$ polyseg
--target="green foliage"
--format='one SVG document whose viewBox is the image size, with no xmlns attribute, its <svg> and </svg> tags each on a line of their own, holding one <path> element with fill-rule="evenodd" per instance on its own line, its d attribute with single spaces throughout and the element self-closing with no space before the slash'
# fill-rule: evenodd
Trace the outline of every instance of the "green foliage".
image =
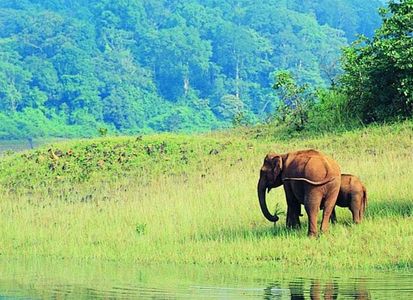
<svg viewBox="0 0 413 300">
<path fill-rule="evenodd" d="M 344 94 L 337 90 L 331 89 L 319 89 L 316 93 L 316 101 L 309 111 L 308 116 L 308 124 L 306 129 L 310 132 L 316 133 L 323 132 L 338 132 L 353 129 L 359 127 L 362 123 L 357 114 L 349 104 L 348 97 Z"/>
<path fill-rule="evenodd" d="M 275 81 L 273 88 L 278 91 L 279 98 L 276 116 L 277 120 L 290 126 L 293 130 L 300 131 L 304 129 L 308 121 L 308 114 L 314 100 L 314 95 L 307 84 L 300 85 L 296 83 L 291 73 L 287 71 L 278 71 L 275 75 Z"/>
<path fill-rule="evenodd" d="M 235 95 L 224 95 L 223 97 L 222 95 L 220 102 L 221 102 L 219 106 L 215 109 L 217 113 L 218 114 L 224 119 L 228 120 L 232 120 L 233 119 L 243 111 L 244 107 L 244 105 L 241 99 Z"/>
<path fill-rule="evenodd" d="M 352 41 L 357 38 L 357 34 L 361 34 L 369 36 L 373 35 L 374 31 L 380 24 L 379 16 L 370 13 L 378 8 L 378 6 L 385 5 L 386 0 L 380 1 L 348 0 L 337 0 L 333 1 L 327 0 L 314 1 L 310 0 L 294 0 L 292 1 L 288 1 L 290 6 L 293 7 L 299 11 L 310 12 L 315 14 L 320 24 L 327 24 L 334 28 L 343 30 L 348 40 Z"/>
<path fill-rule="evenodd" d="M 384 23 L 376 32 L 372 39 L 362 37 L 344 52 L 343 65 L 344 73 L 340 80 L 341 88 L 349 98 L 349 104 L 358 116 L 365 122 L 384 121 L 412 117 L 413 113 L 413 41 L 412 33 L 413 29 L 413 0 L 403 0 L 401 1 L 390 1 L 387 9 L 380 10 Z"/>
<path fill-rule="evenodd" d="M 99 131 L 99 134 L 101 137 L 105 137 L 107 135 L 108 131 L 108 129 L 106 128 L 101 127 L 97 130 Z"/>
<path fill-rule="evenodd" d="M 376 32 L 373 38 L 361 37 L 350 47 L 345 48 L 343 52 L 342 63 L 344 71 L 341 76 L 327 71 L 332 85 L 329 89 L 319 88 L 315 94 L 309 93 L 305 84 L 301 86 L 294 81 L 290 72 L 276 72 L 276 82 L 274 86 L 279 92 L 279 100 L 276 117 L 289 131 L 287 135 L 294 134 L 304 129 L 310 133 L 348 130 L 359 126 L 364 123 L 393 121 L 400 119 L 411 118 L 413 114 L 413 39 L 412 35 L 413 25 L 413 2 L 408 0 L 398 2 L 390 1 L 387 9 L 381 9 L 383 24 Z M 306 92 L 310 99 L 305 99 Z"/>
<path fill-rule="evenodd" d="M 337 7 L 320 0 L 302 5 L 297 1 L 270 2 L 193 0 L 187 1 L 120 1 L 95 0 L 55 1 L 36 0 L 32 1 L 0 1 L 0 114 L 13 119 L 0 123 L 1 138 L 19 138 L 23 136 L 89 136 L 97 135 L 100 127 L 108 128 L 113 133 L 140 133 L 158 131 L 202 131 L 231 126 L 232 120 L 242 112 L 248 121 L 254 122 L 274 112 L 270 75 L 275 68 L 290 70 L 300 84 L 307 83 L 326 86 L 339 71 L 338 61 L 339 49 L 347 42 L 344 36 L 351 37 L 355 31 L 368 33 L 377 17 L 375 9 L 381 3 L 377 0 L 369 1 L 369 6 L 359 1 L 341 1 Z M 34 125 L 23 125 L 34 117 L 34 109 L 39 119 Z M 335 20 L 338 13 L 346 15 L 349 22 Z"/>
</svg>

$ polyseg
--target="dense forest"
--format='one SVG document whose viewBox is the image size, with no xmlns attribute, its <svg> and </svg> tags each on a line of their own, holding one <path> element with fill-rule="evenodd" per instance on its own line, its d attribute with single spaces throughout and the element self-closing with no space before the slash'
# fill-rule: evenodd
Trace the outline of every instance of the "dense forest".
<svg viewBox="0 0 413 300">
<path fill-rule="evenodd" d="M 47 136 L 65 137 L 98 135 L 106 132 L 130 134 L 163 131 L 203 131 L 231 126 L 235 122 L 255 123 L 265 120 L 275 113 L 284 95 L 275 92 L 274 86 L 288 88 L 284 83 L 289 82 L 305 91 L 304 87 L 333 88 L 337 85 L 337 76 L 345 72 L 342 90 L 352 96 L 369 96 L 365 103 L 375 101 L 373 88 L 380 89 L 380 82 L 373 86 L 364 94 L 363 87 L 371 82 L 356 80 L 358 70 L 365 66 L 365 80 L 372 69 L 366 53 L 374 48 L 377 43 L 375 32 L 381 25 L 386 12 L 380 17 L 378 8 L 385 3 L 379 0 L 316 0 L 273 0 L 256 2 L 251 0 L 128 0 L 119 1 L 99 0 L 1 0 L 0 5 L 0 139 L 33 138 Z M 343 60 L 341 49 L 357 40 L 359 45 L 348 49 Z M 410 78 L 400 78 L 405 85 L 413 83 Z M 370 115 L 365 120 L 375 120 L 375 115 Z M 358 34 L 365 36 L 363 41 L 358 40 Z M 407 75 L 412 67 L 404 66 Z M 405 110 L 401 115 L 409 115 L 411 111 Z M 287 106 L 294 107 L 285 100 Z"/>
</svg>

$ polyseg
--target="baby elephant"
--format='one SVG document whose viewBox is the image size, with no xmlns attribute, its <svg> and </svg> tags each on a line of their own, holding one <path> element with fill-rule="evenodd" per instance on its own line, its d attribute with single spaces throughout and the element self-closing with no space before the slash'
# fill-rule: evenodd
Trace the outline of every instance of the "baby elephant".
<svg viewBox="0 0 413 300">
<path fill-rule="evenodd" d="M 341 184 L 339 194 L 337 199 L 336 206 L 344 207 L 348 207 L 352 213 L 353 220 L 356 224 L 360 223 L 363 217 L 367 204 L 367 194 L 365 186 L 362 183 L 359 178 L 350 174 L 341 174 Z M 332 213 L 330 218 L 331 222 L 336 223 L 336 219 L 335 208 Z"/>
</svg>

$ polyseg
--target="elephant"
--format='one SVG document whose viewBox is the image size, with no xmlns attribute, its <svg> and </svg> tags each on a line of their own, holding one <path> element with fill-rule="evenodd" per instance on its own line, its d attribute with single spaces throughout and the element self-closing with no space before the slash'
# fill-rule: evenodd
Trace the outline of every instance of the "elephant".
<svg viewBox="0 0 413 300">
<path fill-rule="evenodd" d="M 282 154 L 270 153 L 266 155 L 264 162 L 260 170 L 260 175 L 257 187 L 258 198 L 261 210 L 265 218 L 272 222 L 277 222 L 279 217 L 270 213 L 267 206 L 265 193 L 276 187 L 283 185 L 287 203 L 287 218 L 286 223 L 287 227 L 299 227 L 300 205 L 304 204 L 308 217 L 308 236 L 313 237 L 317 235 L 317 219 L 320 207 L 324 207 L 321 225 L 321 232 L 328 232 L 329 220 L 338 196 L 341 178 L 340 166 L 336 161 L 320 152 L 312 149 Z"/>
<path fill-rule="evenodd" d="M 354 223 L 358 224 L 361 222 L 367 205 L 367 192 L 365 187 L 358 177 L 350 174 L 341 174 L 341 182 L 339 194 L 336 202 L 336 206 L 344 207 L 348 207 L 352 213 Z M 332 223 L 336 223 L 336 216 L 334 208 L 331 217 Z"/>
</svg>

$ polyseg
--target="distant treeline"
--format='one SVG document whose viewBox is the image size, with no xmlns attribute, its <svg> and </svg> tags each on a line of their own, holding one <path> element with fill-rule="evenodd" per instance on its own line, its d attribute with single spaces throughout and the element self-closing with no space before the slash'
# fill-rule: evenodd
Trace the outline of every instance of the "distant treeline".
<svg viewBox="0 0 413 300">
<path fill-rule="evenodd" d="M 314 87 L 326 87 L 337 84 L 336 79 L 342 69 L 339 62 L 342 47 L 355 40 L 358 33 L 371 38 L 381 23 L 378 8 L 384 3 L 379 0 L 314 0 L 264 1 L 242 0 L 134 0 L 127 1 L 97 0 L 1 0 L 0 5 L 0 139 L 10 139 L 46 136 L 66 137 L 77 136 L 89 136 L 111 132 L 129 133 L 163 131 L 199 131 L 227 127 L 234 123 L 254 123 L 274 114 L 277 107 L 276 94 L 272 87 L 277 70 L 289 70 L 299 85 L 308 84 Z M 356 69 L 366 66 L 363 75 L 372 70 L 363 51 L 361 55 L 354 47 L 349 53 L 343 69 L 351 74 L 345 79 L 347 92 L 355 97 L 361 93 L 373 102 L 374 89 L 381 89 L 380 82 L 376 82 L 366 90 L 367 95 L 361 90 L 371 83 L 363 76 L 363 82 L 355 82 Z M 401 63 L 413 55 L 407 53 L 402 57 L 394 57 Z M 411 84 L 411 79 L 395 78 L 405 85 Z M 393 97 L 390 91 L 385 97 Z M 377 113 L 369 118 L 375 120 Z"/>
</svg>

